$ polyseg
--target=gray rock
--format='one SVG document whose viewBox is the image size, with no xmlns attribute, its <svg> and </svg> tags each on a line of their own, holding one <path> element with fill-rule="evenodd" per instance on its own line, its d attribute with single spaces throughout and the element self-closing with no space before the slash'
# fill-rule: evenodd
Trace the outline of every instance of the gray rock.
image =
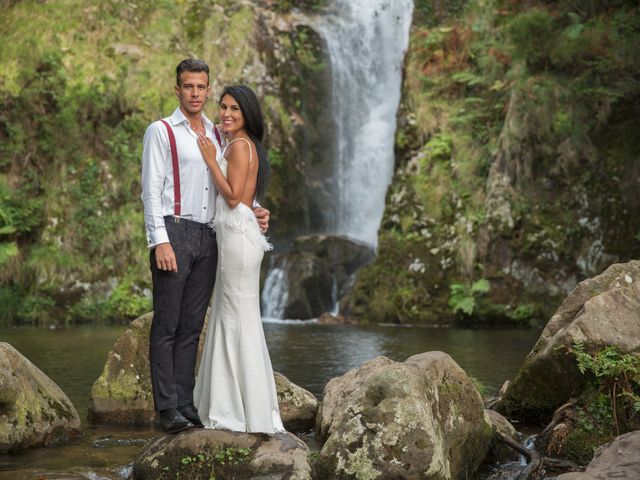
<svg viewBox="0 0 640 480">
<path fill-rule="evenodd" d="M 617 437 L 612 442 L 602 446 L 597 450 L 593 459 L 589 464 L 584 472 L 575 472 L 559 475 L 556 480 L 608 480 L 612 479 L 629 480 L 636 480 L 640 479 L 640 431 L 633 431 Z"/>
<path fill-rule="evenodd" d="M 340 277 L 345 277 L 354 273 L 360 268 L 373 260 L 375 256 L 375 252 L 371 246 L 353 239 L 344 236 L 334 235 L 307 235 L 297 237 L 294 242 L 294 250 L 303 253 L 311 253 L 327 261 L 332 270 Z"/>
<path fill-rule="evenodd" d="M 386 367 L 396 363 L 384 356 L 380 356 L 368 361 L 358 368 L 350 370 L 342 376 L 331 379 L 325 386 L 321 403 L 316 418 L 316 430 L 321 437 L 326 439 L 334 431 L 337 426 L 336 421 L 339 414 L 340 410 L 349 396 L 358 388 L 364 384 L 375 374 Z"/>
<path fill-rule="evenodd" d="M 266 315 L 290 319 L 306 319 L 317 318 L 333 309 L 337 301 L 349 291 L 355 279 L 355 272 L 374 258 L 374 250 L 369 246 L 343 236 L 323 235 L 307 235 L 297 237 L 294 242 L 292 252 L 273 257 L 265 287 L 268 293 L 269 288 L 284 288 L 288 294 L 281 297 L 275 296 L 266 306 Z M 270 279 L 277 279 L 275 283 L 283 283 L 285 288 L 272 284 Z"/>
<path fill-rule="evenodd" d="M 76 409 L 66 395 L 53 381 L 8 343 L 0 342 L 0 452 L 13 451 L 32 447 L 45 446 L 66 441 L 70 438 L 79 435 L 81 422 Z"/>
<path fill-rule="evenodd" d="M 165 435 L 149 442 L 133 463 L 133 480 L 155 480 L 161 478 L 189 478 L 194 480 L 216 478 L 234 478 L 246 480 L 311 480 L 311 469 L 308 458 L 309 451 L 304 443 L 291 433 L 271 435 L 242 433 L 223 430 L 193 429 L 174 435 Z"/>
<path fill-rule="evenodd" d="M 604 273 L 579 283 L 558 309 L 546 326 L 536 344 L 528 355 L 518 373 L 496 406 L 496 410 L 517 417 L 546 419 L 558 407 L 574 396 L 578 395 L 586 385 L 587 377 L 579 373 L 575 357 L 567 352 L 575 341 L 583 342 L 587 352 L 593 353 L 607 346 L 613 346 L 622 354 L 640 352 L 640 261 L 635 260 L 628 263 L 611 265 Z"/>
<path fill-rule="evenodd" d="M 412 479 L 449 480 L 471 476 L 485 456 L 492 436 L 491 425 L 484 412 L 481 396 L 465 372 L 447 355 L 441 352 L 429 352 L 411 357 L 403 363 L 380 359 L 379 363 L 392 362 L 383 367 L 370 363 L 367 378 L 336 407 L 329 428 L 330 434 L 319 455 L 316 466 L 319 478 L 344 479 Z"/>
<path fill-rule="evenodd" d="M 488 453 L 484 460 L 485 463 L 490 463 L 499 464 L 518 460 L 520 454 L 506 445 L 502 441 L 498 440 L 495 434 L 491 442 Z M 513 425 L 504 417 L 494 410 L 484 409 L 491 423 L 493 430 L 512 438 L 519 442 L 519 434 Z"/>
</svg>

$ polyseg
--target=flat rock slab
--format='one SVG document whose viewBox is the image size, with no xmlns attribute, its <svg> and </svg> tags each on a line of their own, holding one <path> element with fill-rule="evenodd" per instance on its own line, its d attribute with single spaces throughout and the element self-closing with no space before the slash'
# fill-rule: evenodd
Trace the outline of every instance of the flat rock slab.
<svg viewBox="0 0 640 480">
<path fill-rule="evenodd" d="M 584 472 L 575 472 L 559 475 L 556 480 L 636 480 L 640 479 L 640 431 L 633 431 L 617 437 L 611 442 L 599 448 Z"/>
<path fill-rule="evenodd" d="M 11 345 L 0 341 L 0 452 L 13 451 L 33 447 L 45 446 L 66 441 L 71 437 L 79 435 L 81 422 L 76 409 L 60 387 Z"/>
<path fill-rule="evenodd" d="M 273 435 L 235 432 L 220 430 L 193 429 L 174 435 L 165 435 L 149 442 L 134 462 L 132 475 L 134 480 L 150 480 L 184 478 L 195 480 L 215 478 L 219 479 L 266 480 L 311 480 L 311 469 L 308 457 L 309 451 L 304 442 L 291 433 L 285 433 Z"/>
</svg>

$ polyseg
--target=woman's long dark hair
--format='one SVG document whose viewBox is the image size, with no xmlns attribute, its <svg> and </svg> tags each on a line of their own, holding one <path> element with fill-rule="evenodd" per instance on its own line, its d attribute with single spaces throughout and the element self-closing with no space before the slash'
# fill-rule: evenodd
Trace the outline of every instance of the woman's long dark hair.
<svg viewBox="0 0 640 480">
<path fill-rule="evenodd" d="M 225 86 L 218 102 L 221 103 L 224 96 L 229 95 L 235 99 L 239 106 L 243 116 L 245 124 L 245 128 L 250 138 L 255 145 L 259 160 L 259 166 L 257 178 L 255 199 L 263 200 L 270 174 L 270 169 L 267 152 L 262 144 L 265 129 L 264 124 L 264 120 L 257 97 L 250 87 L 243 85 Z"/>
</svg>

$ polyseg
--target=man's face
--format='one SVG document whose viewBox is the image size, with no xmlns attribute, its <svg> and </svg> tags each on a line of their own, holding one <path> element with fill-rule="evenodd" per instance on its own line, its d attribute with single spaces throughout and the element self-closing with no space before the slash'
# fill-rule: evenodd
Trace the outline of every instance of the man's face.
<svg viewBox="0 0 640 480">
<path fill-rule="evenodd" d="M 175 91 L 180 103 L 180 105 L 183 110 L 192 114 L 196 114 L 201 112 L 205 102 L 210 93 L 210 88 L 208 85 L 208 75 L 204 72 L 183 72 L 180 76 L 180 85 L 175 86 Z"/>
</svg>

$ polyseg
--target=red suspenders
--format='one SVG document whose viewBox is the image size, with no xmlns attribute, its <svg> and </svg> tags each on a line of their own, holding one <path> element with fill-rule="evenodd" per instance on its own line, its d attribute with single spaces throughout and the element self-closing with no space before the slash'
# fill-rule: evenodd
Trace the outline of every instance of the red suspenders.
<svg viewBox="0 0 640 480">
<path fill-rule="evenodd" d="M 166 127 L 169 139 L 172 160 L 174 187 L 174 214 L 176 217 L 180 217 L 181 211 L 181 204 L 180 181 L 179 166 L 176 142 L 174 134 L 169 124 L 164 120 L 160 120 Z"/>
<path fill-rule="evenodd" d="M 165 120 L 160 120 L 166 127 L 169 139 L 172 161 L 174 185 L 174 213 L 175 217 L 180 217 L 181 213 L 181 200 L 180 181 L 179 164 L 175 137 L 171 127 Z M 220 135 L 216 126 L 213 129 L 218 145 L 222 144 Z"/>
</svg>

